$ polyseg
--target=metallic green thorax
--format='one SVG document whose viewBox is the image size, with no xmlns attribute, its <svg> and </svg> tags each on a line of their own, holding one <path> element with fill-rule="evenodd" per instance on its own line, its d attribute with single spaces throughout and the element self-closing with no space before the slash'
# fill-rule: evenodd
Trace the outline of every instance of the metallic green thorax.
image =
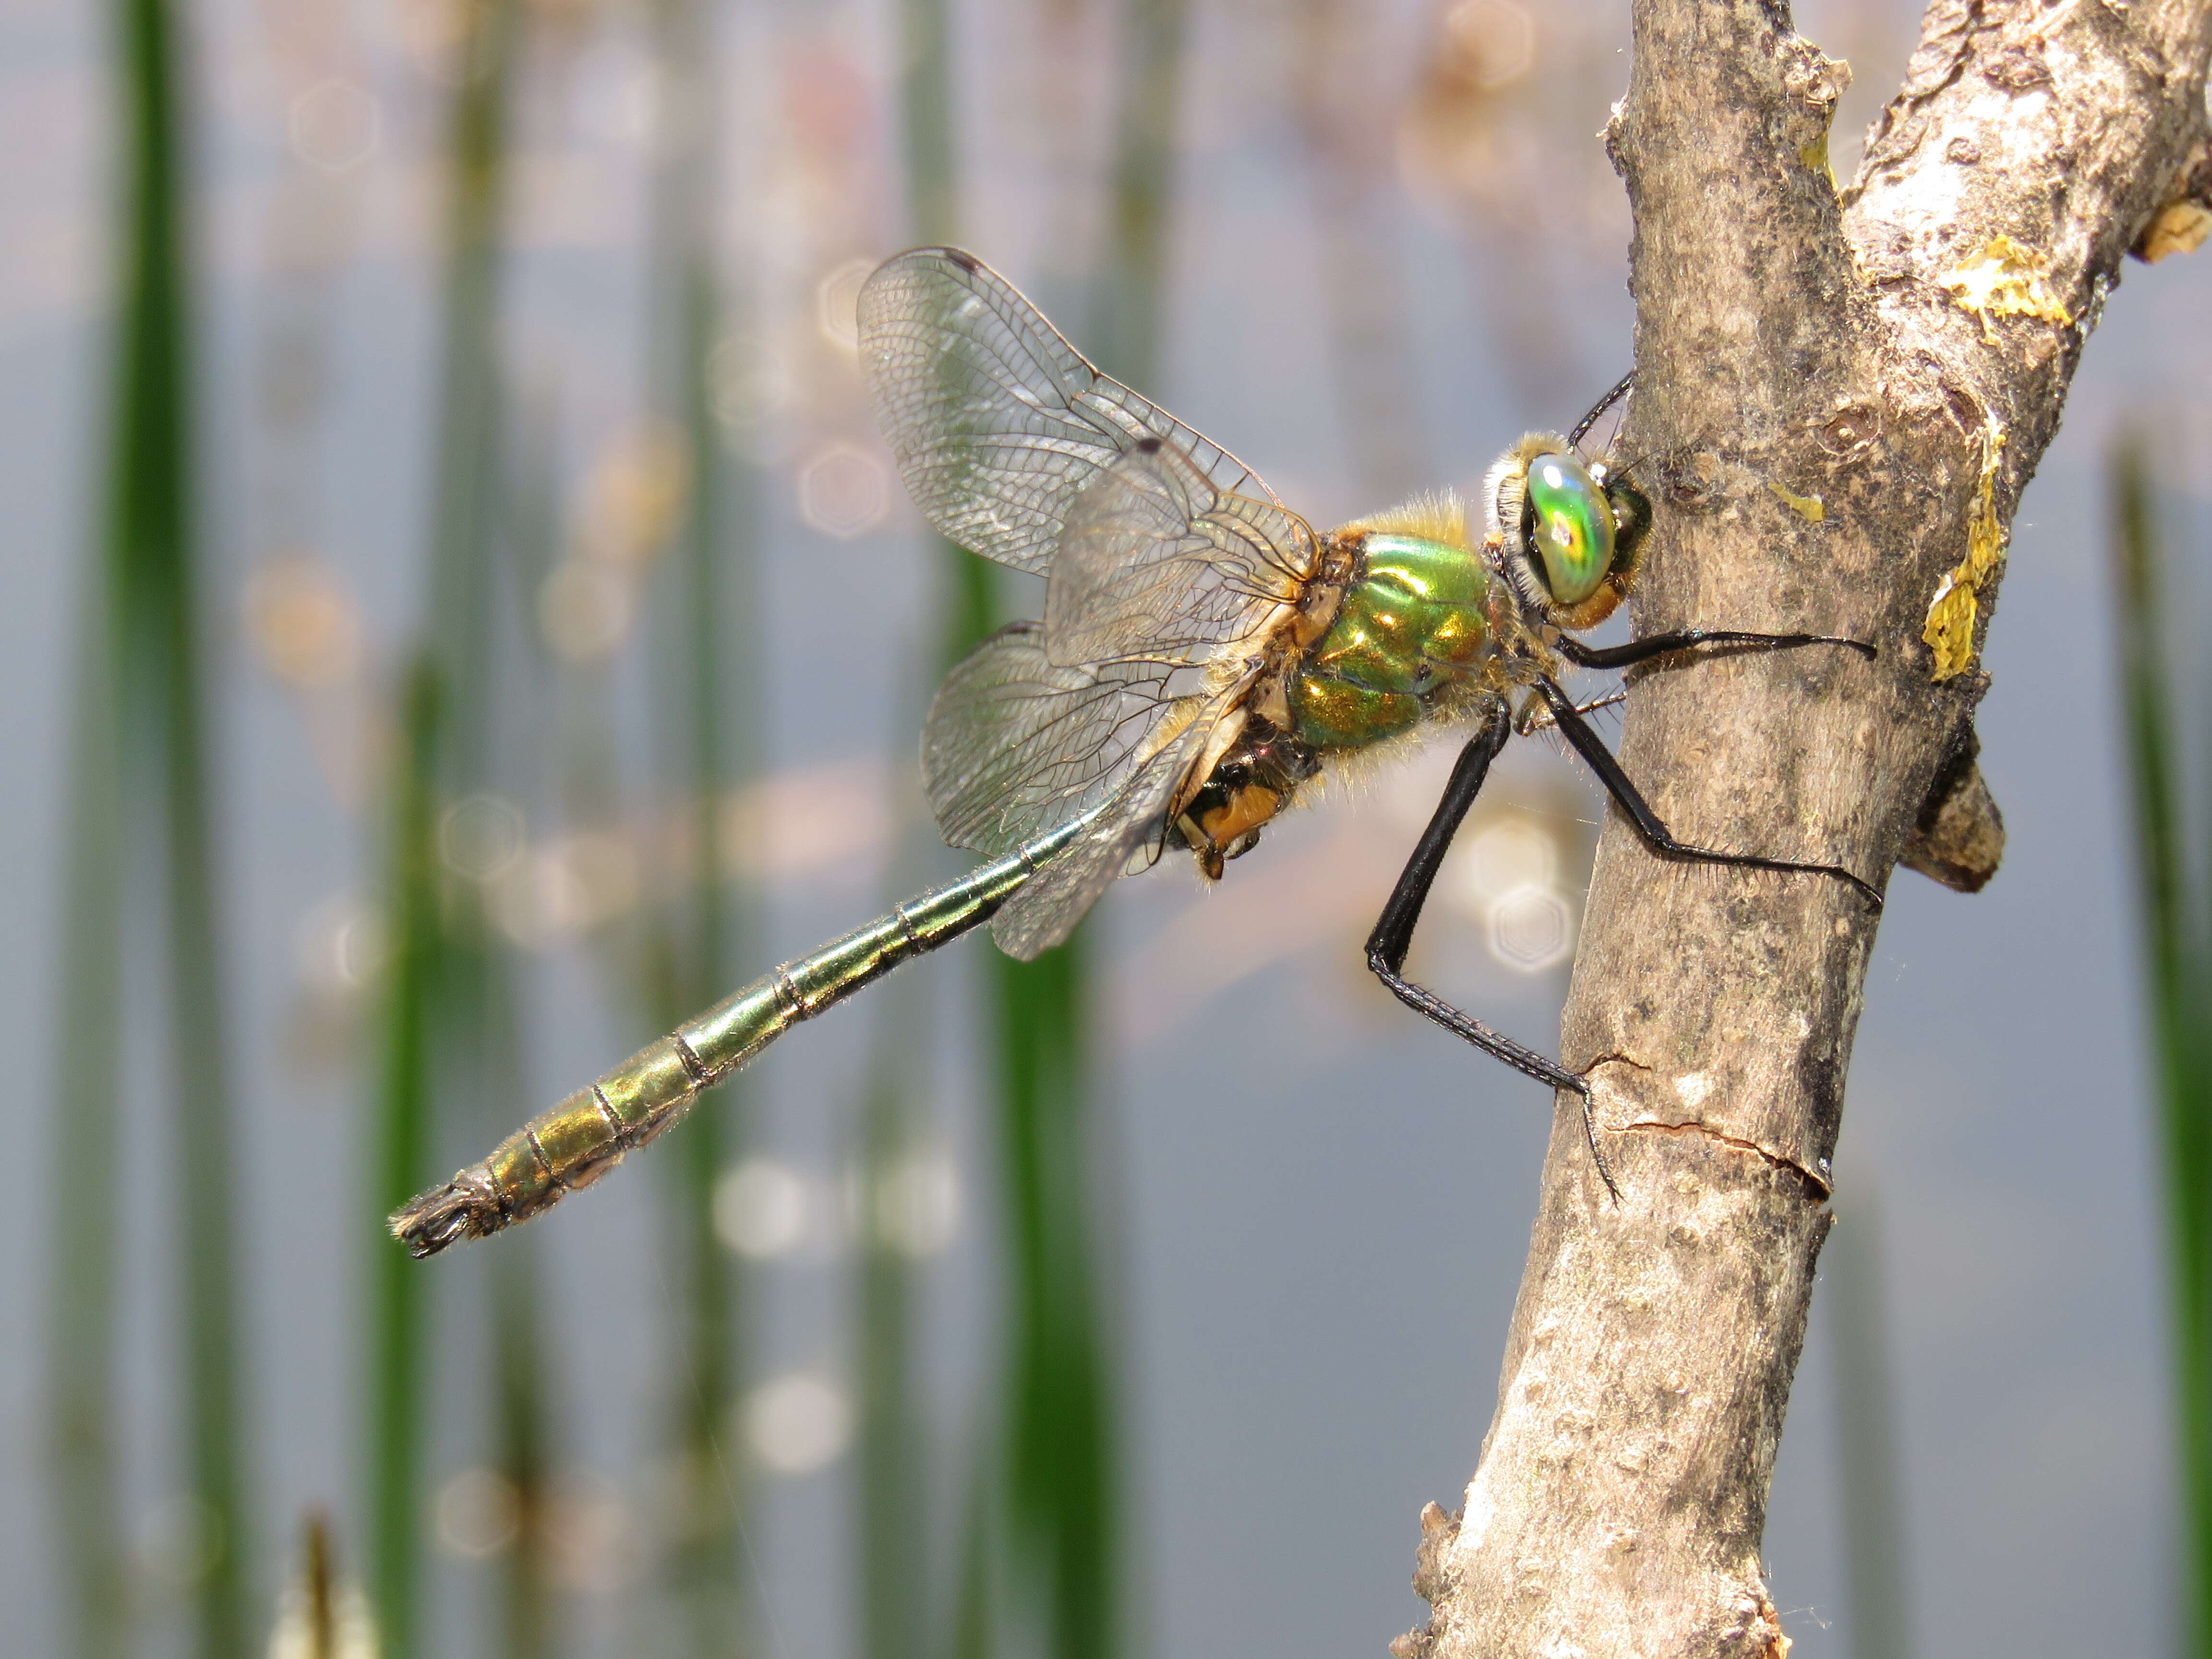
<svg viewBox="0 0 2212 1659">
<path fill-rule="evenodd" d="M 1491 576 L 1478 554 L 1466 548 L 1408 534 L 1364 532 L 1358 574 L 1332 626 L 1291 682 L 1291 705 L 1297 738 L 1318 749 L 1362 747 L 1411 730 L 1441 690 L 1480 668 L 1489 644 L 1486 610 Z"/>
</svg>

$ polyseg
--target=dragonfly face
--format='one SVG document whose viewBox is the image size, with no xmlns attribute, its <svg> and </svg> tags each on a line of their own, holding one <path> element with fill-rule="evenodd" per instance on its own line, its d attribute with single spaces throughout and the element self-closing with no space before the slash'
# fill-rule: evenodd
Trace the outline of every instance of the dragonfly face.
<svg viewBox="0 0 2212 1659">
<path fill-rule="evenodd" d="M 1649 502 L 1624 478 L 1613 477 L 1604 462 L 1586 464 L 1568 439 L 1552 434 L 1530 434 L 1492 466 L 1484 494 L 1490 520 L 1485 545 L 1501 563 L 1531 621 L 1570 632 L 1594 628 L 1607 619 L 1627 595 L 1650 519 Z"/>
</svg>

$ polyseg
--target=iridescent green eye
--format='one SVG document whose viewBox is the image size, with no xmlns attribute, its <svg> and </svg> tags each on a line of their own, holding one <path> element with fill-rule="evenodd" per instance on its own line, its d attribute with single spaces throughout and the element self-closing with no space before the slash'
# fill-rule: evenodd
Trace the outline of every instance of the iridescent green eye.
<svg viewBox="0 0 2212 1659">
<path fill-rule="evenodd" d="M 1538 456 L 1528 466 L 1526 491 L 1533 521 L 1533 538 L 1543 563 L 1546 584 L 1557 603 L 1575 605 L 1592 596 L 1605 577 L 1614 553 L 1614 526 L 1611 503 L 1586 466 L 1575 455 L 1561 453 Z"/>
</svg>

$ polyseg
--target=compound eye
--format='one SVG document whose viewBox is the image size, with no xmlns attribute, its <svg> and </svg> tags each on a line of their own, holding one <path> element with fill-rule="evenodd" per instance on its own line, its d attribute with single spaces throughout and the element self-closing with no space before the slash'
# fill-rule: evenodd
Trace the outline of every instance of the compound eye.
<svg viewBox="0 0 2212 1659">
<path fill-rule="evenodd" d="M 1560 453 L 1538 456 L 1528 467 L 1526 491 L 1533 519 L 1533 538 L 1542 561 L 1546 584 L 1557 604 L 1572 606 L 1589 599 L 1604 580 L 1614 555 L 1614 522 L 1610 502 L 1587 466 L 1573 454 Z"/>
</svg>

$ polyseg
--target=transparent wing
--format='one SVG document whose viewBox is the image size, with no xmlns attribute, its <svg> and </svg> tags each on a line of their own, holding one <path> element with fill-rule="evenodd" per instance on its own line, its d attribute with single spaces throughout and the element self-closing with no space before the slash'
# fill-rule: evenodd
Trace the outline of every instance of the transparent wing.
<svg viewBox="0 0 2212 1659">
<path fill-rule="evenodd" d="M 1000 856 L 1113 798 L 1157 745 L 1155 738 L 1174 713 L 1168 665 L 1132 662 L 1057 666 L 1045 654 L 1042 623 L 1018 621 L 986 641 L 947 677 L 933 702 L 923 734 L 922 768 L 926 790 L 945 839 L 952 845 Z"/>
<path fill-rule="evenodd" d="M 1222 646 L 1255 632 L 1280 603 L 1295 599 L 1301 581 L 1312 569 L 1312 538 L 1304 523 L 1273 502 L 1221 491 L 1178 450 L 1147 439 L 1099 472 L 1074 497 L 1065 514 L 1063 538 L 1049 568 L 1043 641 L 1051 662 L 1066 665 L 1138 658 L 1188 665 L 1204 664 Z"/>
<path fill-rule="evenodd" d="M 1097 823 L 1054 859 L 1011 898 L 989 924 L 995 941 L 1007 954 L 1025 962 L 1064 940 L 1110 884 L 1136 864 L 1142 867 L 1155 858 L 1164 832 L 1164 816 L 1182 779 L 1203 747 L 1204 722 L 1194 722 L 1131 773 Z"/>
<path fill-rule="evenodd" d="M 1079 492 L 1119 456 L 1148 437 L 1176 447 L 1217 491 L 1274 500 L 1266 486 L 1233 456 L 1089 364 L 1018 291 L 971 254 L 953 248 L 921 248 L 895 256 L 871 276 L 858 301 L 861 353 L 878 420 L 915 502 L 945 537 L 993 560 L 1032 572 L 1044 571 L 1060 544 L 1066 514 Z"/>
</svg>

